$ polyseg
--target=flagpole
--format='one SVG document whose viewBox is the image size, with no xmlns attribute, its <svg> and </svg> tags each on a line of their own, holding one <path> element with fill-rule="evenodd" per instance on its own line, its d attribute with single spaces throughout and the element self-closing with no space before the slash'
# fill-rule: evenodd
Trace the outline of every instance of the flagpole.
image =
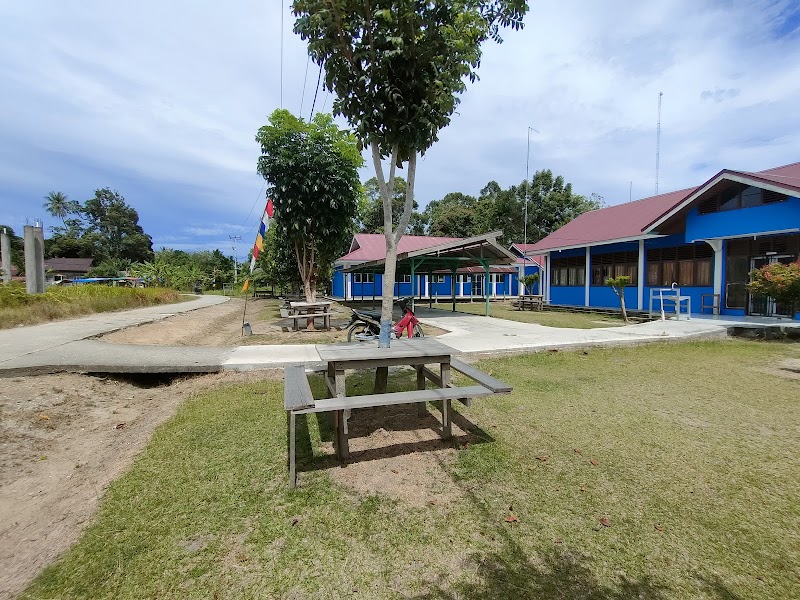
<svg viewBox="0 0 800 600">
<path fill-rule="evenodd" d="M 245 298 L 242 322 L 241 334 L 244 338 L 246 321 L 247 293 L 252 275 L 258 255 L 263 247 L 264 242 L 269 223 L 274 211 L 272 200 L 268 198 L 266 205 L 261 218 L 255 242 L 253 247 L 249 273 L 243 285 L 242 291 L 245 292 Z"/>
</svg>

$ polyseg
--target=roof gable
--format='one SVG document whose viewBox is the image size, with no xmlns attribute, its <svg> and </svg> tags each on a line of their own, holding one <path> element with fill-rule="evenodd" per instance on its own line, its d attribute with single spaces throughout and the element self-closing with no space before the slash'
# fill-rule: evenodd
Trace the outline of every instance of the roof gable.
<svg viewBox="0 0 800 600">
<path fill-rule="evenodd" d="M 337 262 L 342 261 L 351 261 L 358 262 L 384 259 L 386 255 L 386 242 L 384 234 L 367 234 L 359 233 L 354 236 L 349 253 L 339 258 Z M 410 252 L 444 244 L 449 242 L 458 241 L 463 238 L 426 236 L 404 235 L 398 245 L 398 253 Z"/>
<path fill-rule="evenodd" d="M 61 271 L 81 273 L 85 273 L 92 267 L 93 259 L 89 258 L 64 258 L 57 257 L 44 260 L 45 269 L 55 271 Z"/>
</svg>

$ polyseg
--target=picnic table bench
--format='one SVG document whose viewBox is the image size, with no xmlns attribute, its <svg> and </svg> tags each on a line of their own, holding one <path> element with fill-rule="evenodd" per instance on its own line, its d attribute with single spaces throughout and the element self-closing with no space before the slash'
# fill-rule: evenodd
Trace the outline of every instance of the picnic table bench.
<svg viewBox="0 0 800 600">
<path fill-rule="evenodd" d="M 543 310 L 544 299 L 544 295 L 535 295 L 525 294 L 519 296 L 517 302 L 517 306 L 519 310 L 523 310 L 527 308 L 539 310 Z"/>
<path fill-rule="evenodd" d="M 294 331 L 299 331 L 299 322 L 304 319 L 307 321 L 310 319 L 322 318 L 324 330 L 330 329 L 330 319 L 333 314 L 330 309 L 333 302 L 329 301 L 309 302 L 302 301 L 300 302 L 287 302 L 285 308 L 280 309 L 282 318 L 291 319 Z"/>
<path fill-rule="evenodd" d="M 378 350 L 378 342 L 368 342 L 322 345 L 316 346 L 323 364 L 308 371 L 323 372 L 328 392 L 328 398 L 316 399 L 312 395 L 305 366 L 285 367 L 284 405 L 288 420 L 288 442 L 289 482 L 291 487 L 296 487 L 296 449 L 295 432 L 297 415 L 324 412 L 332 413 L 334 425 L 334 447 L 340 462 L 349 459 L 348 420 L 353 409 L 404 404 L 416 404 L 419 415 L 427 414 L 427 402 L 438 402 L 442 417 L 442 439 L 449 439 L 452 434 L 451 400 L 458 400 L 469 406 L 472 398 L 512 392 L 511 386 L 451 356 L 457 351 L 435 340 L 414 338 L 409 340 L 393 340 L 391 348 Z M 357 396 L 346 396 L 346 371 L 352 369 L 367 369 L 376 368 L 375 393 Z M 416 369 L 416 390 L 399 392 L 384 393 L 388 376 L 388 366 L 410 365 Z M 473 380 L 474 385 L 456 386 L 450 382 L 451 368 Z M 438 373 L 426 365 L 438 365 Z M 436 387 L 427 389 L 427 381 L 432 382 Z"/>
</svg>

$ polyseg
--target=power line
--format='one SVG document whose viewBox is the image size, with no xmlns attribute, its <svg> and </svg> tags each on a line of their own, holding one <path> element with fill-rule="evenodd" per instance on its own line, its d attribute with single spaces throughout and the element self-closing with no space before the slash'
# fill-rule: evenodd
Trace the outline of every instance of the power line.
<svg viewBox="0 0 800 600">
<path fill-rule="evenodd" d="M 242 240 L 241 236 L 228 235 L 232 242 L 233 253 L 234 257 L 234 284 L 236 284 L 238 277 L 238 265 L 237 246 L 237 242 Z"/>
<path fill-rule="evenodd" d="M 238 234 L 241 234 L 243 228 L 246 224 L 252 214 L 255 207 L 258 202 L 265 187 L 267 182 L 265 179 L 259 192 L 254 201 L 248 214 L 246 218 L 242 224 L 239 228 Z"/>
<path fill-rule="evenodd" d="M 326 85 L 325 89 L 326 93 L 324 98 L 322 108 L 320 112 L 325 112 L 325 108 L 327 103 L 327 101 L 329 94 L 329 90 Z"/>
<path fill-rule="evenodd" d="M 659 180 L 660 147 L 661 129 L 661 112 L 662 100 L 663 92 L 659 92 L 658 99 L 658 111 L 657 134 L 656 163 L 655 193 L 658 196 Z"/>
<path fill-rule="evenodd" d="M 310 61 L 310 54 L 307 58 L 307 63 L 305 73 L 302 93 L 301 100 L 300 115 L 302 115 L 304 102 L 304 98 L 306 86 L 308 72 Z"/>
<path fill-rule="evenodd" d="M 314 99 L 312 105 L 311 113 L 310 114 L 309 121 L 312 119 L 318 92 L 321 79 L 322 67 L 322 63 L 320 63 L 320 65 L 317 84 L 315 91 Z"/>
</svg>

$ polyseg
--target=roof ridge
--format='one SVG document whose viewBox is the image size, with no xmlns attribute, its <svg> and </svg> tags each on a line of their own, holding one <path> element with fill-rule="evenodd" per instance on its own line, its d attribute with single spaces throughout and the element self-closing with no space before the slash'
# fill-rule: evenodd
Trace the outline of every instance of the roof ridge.
<svg viewBox="0 0 800 600">
<path fill-rule="evenodd" d="M 800 161 L 792 163 L 759 171 L 754 172 L 750 171 L 740 171 L 742 172 L 749 173 L 753 174 L 762 173 L 762 174 L 771 172 L 789 167 L 796 166 L 800 166 Z"/>
</svg>

